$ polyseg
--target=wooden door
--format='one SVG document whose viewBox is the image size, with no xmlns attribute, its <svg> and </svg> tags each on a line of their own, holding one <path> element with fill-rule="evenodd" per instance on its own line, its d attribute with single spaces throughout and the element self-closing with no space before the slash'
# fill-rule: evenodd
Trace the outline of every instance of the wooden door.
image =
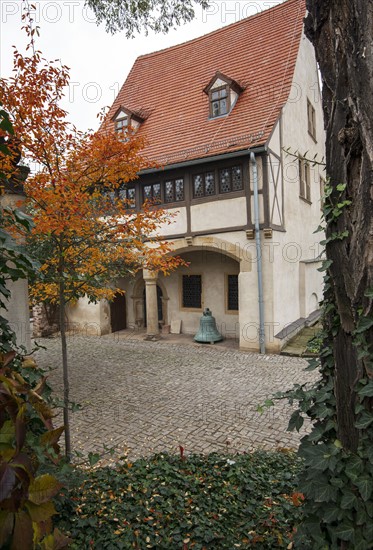
<svg viewBox="0 0 373 550">
<path fill-rule="evenodd" d="M 113 301 L 110 304 L 111 322 L 111 326 L 112 332 L 116 332 L 121 330 L 126 329 L 126 299 L 125 295 L 121 294 L 116 294 Z"/>
</svg>

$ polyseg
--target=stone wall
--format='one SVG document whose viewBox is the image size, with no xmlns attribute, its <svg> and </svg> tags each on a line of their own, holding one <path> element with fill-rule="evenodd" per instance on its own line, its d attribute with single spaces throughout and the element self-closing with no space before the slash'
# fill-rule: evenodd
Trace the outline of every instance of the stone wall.
<svg viewBox="0 0 373 550">
<path fill-rule="evenodd" d="M 54 320 L 51 324 L 47 317 L 46 309 L 44 304 L 37 304 L 32 307 L 33 317 L 32 335 L 34 339 L 35 338 L 48 336 L 58 331 L 59 329 L 58 324 L 56 320 L 58 317 L 58 310 L 54 316 Z"/>
</svg>

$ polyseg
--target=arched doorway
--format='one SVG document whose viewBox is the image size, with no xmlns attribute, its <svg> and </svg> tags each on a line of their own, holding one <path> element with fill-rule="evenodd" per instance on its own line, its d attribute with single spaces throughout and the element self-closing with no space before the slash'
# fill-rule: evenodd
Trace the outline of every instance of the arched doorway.
<svg viewBox="0 0 373 550">
<path fill-rule="evenodd" d="M 112 332 L 115 332 L 126 329 L 126 298 L 124 294 L 117 293 L 114 297 L 113 301 L 110 304 L 111 328 Z"/>
<path fill-rule="evenodd" d="M 159 323 L 164 323 L 163 301 L 163 294 L 162 290 L 158 284 L 157 287 L 157 301 L 158 319 Z M 146 321 L 147 316 L 146 314 L 146 310 L 145 287 L 143 293 L 144 315 L 144 324 L 145 328 L 147 326 Z"/>
</svg>

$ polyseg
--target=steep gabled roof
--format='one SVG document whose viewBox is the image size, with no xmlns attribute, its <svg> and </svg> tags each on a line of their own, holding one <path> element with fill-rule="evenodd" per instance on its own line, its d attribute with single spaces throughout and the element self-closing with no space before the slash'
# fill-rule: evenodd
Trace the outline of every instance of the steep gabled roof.
<svg viewBox="0 0 373 550">
<path fill-rule="evenodd" d="M 172 164 L 194 159 L 203 158 L 263 144 L 267 141 L 282 108 L 288 99 L 301 37 L 305 12 L 305 0 L 288 0 L 282 4 L 193 40 L 170 48 L 139 57 L 136 61 L 108 114 L 110 119 L 121 105 L 132 112 L 146 112 L 150 114 L 138 131 L 147 138 L 148 144 L 145 150 L 146 157 L 162 164 Z M 209 99 L 204 90 L 218 71 L 239 84 L 243 90 L 229 115 L 209 120 Z"/>
</svg>

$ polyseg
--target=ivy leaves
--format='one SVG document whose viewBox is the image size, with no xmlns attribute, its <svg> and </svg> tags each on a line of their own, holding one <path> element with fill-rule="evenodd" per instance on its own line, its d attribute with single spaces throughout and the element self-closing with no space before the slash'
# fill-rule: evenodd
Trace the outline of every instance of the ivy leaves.
<svg viewBox="0 0 373 550">
<path fill-rule="evenodd" d="M 304 460 L 304 472 L 300 486 L 305 495 L 304 519 L 300 532 L 311 538 L 315 548 L 331 549 L 347 548 L 365 550 L 372 548 L 373 534 L 373 506 L 372 502 L 373 486 L 373 414 L 372 409 L 373 387 L 373 375 L 371 333 L 373 322 L 370 312 L 373 288 L 366 290 L 363 302 L 354 308 L 351 326 L 352 344 L 358 361 L 363 366 L 360 377 L 353 381 L 350 394 L 353 413 L 349 428 L 355 435 L 358 429 L 358 448 L 351 451 L 346 444 L 346 431 L 343 444 L 340 435 L 341 420 L 344 416 L 341 403 L 337 404 L 337 377 L 343 375 L 335 355 L 336 341 L 341 332 L 340 305 L 336 303 L 335 287 L 341 280 L 333 278 L 334 265 L 329 253 L 319 270 L 324 273 L 323 331 L 318 335 L 319 357 L 311 360 L 306 370 L 320 370 L 320 379 L 311 387 L 295 386 L 289 391 L 276 394 L 276 399 L 285 398 L 291 403 L 298 402 L 298 409 L 291 415 L 288 430 L 299 430 L 305 417 L 310 418 L 313 424 L 311 432 L 302 439 L 299 454 Z M 333 186 L 328 180 L 323 199 L 323 213 L 327 228 L 320 225 L 317 231 L 326 231 L 327 237 L 322 243 L 328 249 L 337 246 L 341 254 L 344 246 L 348 246 L 349 233 L 341 224 L 342 214 L 352 204 L 347 195 L 347 186 L 344 182 Z M 346 409 L 351 404 L 345 403 Z"/>
<path fill-rule="evenodd" d="M 302 515 L 304 497 L 297 489 L 297 478 L 302 468 L 302 462 L 291 452 L 257 452 L 252 454 L 235 455 L 230 457 L 214 453 L 206 456 L 194 455 L 183 457 L 162 454 L 130 463 L 126 462 L 115 469 L 105 468 L 78 473 L 79 478 L 64 500 L 59 502 L 60 526 L 70 531 L 74 538 L 76 549 L 89 547 L 100 549 L 151 548 L 196 550 L 248 548 L 254 546 L 261 549 L 292 548 L 295 528 Z"/>
</svg>

